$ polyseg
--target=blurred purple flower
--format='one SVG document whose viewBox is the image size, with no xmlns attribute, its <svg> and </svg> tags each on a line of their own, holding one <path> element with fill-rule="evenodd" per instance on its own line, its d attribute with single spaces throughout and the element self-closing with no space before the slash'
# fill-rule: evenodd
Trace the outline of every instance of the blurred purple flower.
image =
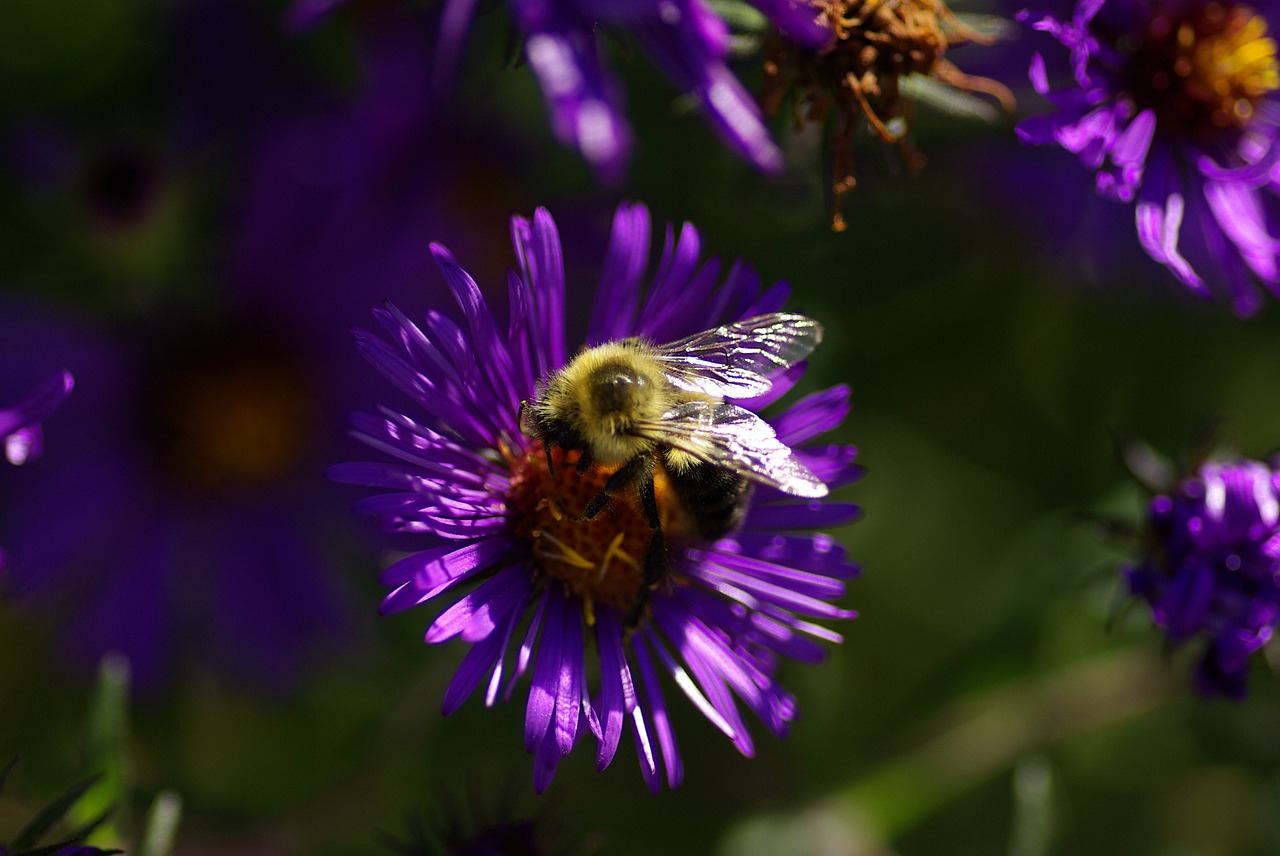
<svg viewBox="0 0 1280 856">
<path fill-rule="evenodd" d="M 825 653 L 815 639 L 836 642 L 841 637 L 808 618 L 847 619 L 855 614 L 832 605 L 858 570 L 829 536 L 800 530 L 845 524 L 858 516 L 856 505 L 802 500 L 758 486 L 740 531 L 710 544 L 672 534 L 670 580 L 652 593 L 649 615 L 631 632 L 623 626 L 643 582 L 631 556 L 643 556 L 651 532 L 636 505 L 620 502 L 593 521 L 573 521 L 556 514 L 547 495 L 598 490 L 596 469 L 578 477 L 562 449 L 556 477 L 549 474 L 542 445 L 520 433 L 520 404 L 533 396 L 537 378 L 566 364 L 565 273 L 556 224 L 544 209 L 530 221 L 514 217 L 511 230 L 521 270 L 509 276 L 510 320 L 500 327 L 474 282 L 442 245 L 431 246 L 437 263 L 466 320 L 461 325 L 432 309 L 419 327 L 392 305 L 374 312 L 394 344 L 359 331 L 357 349 L 416 404 L 413 417 L 392 408 L 353 417 L 353 434 L 394 461 L 336 465 L 329 474 L 338 481 L 385 489 L 357 504 L 391 532 L 416 533 L 426 548 L 388 567 L 381 580 L 392 589 L 381 609 L 388 614 L 440 598 L 460 583 L 476 584 L 446 607 L 425 633 L 428 644 L 459 637 L 472 646 L 444 696 L 444 713 L 452 713 L 483 683 L 486 706 L 511 695 L 518 679 L 532 669 L 523 742 L 535 758 L 534 781 L 539 792 L 548 786 L 560 761 L 589 730 L 598 739 L 597 768 L 608 766 L 630 718 L 644 779 L 652 790 L 681 783 L 682 765 L 658 676 L 664 671 L 705 716 L 748 757 L 755 749 L 733 695 L 737 694 L 775 735 L 784 735 L 796 709 L 795 700 L 775 679 L 782 657 L 816 663 Z M 727 321 L 779 310 L 789 291 L 782 282 L 761 292 L 758 274 L 736 261 L 718 287 L 719 261 L 700 262 L 700 237 L 692 225 L 667 235 L 661 263 L 646 293 L 642 284 L 650 253 L 650 215 L 641 205 L 624 205 L 617 210 L 586 340 L 590 345 L 635 335 L 666 342 Z M 848 388 L 837 387 L 806 397 L 770 420 L 782 442 L 794 448 L 839 425 L 848 410 Z M 836 488 L 858 477 L 852 446 L 797 447 L 796 453 L 821 480 Z M 775 378 L 773 391 L 749 405 L 759 407 L 785 393 L 800 377 L 802 365 Z M 588 687 L 587 637 L 593 637 L 599 665 L 598 687 Z"/>
<path fill-rule="evenodd" d="M 1262 305 L 1257 284 L 1280 293 L 1280 238 L 1276 238 L 1280 183 L 1280 72 L 1272 33 L 1277 23 L 1275 7 L 1268 3 L 1258 11 L 1246 5 L 1205 0 L 1079 0 L 1070 16 L 1024 11 L 1018 18 L 1055 38 L 1065 49 L 1072 84 L 1053 89 L 1044 56 L 1036 54 L 1031 63 L 1031 83 L 1058 108 L 1055 113 L 1022 121 L 1017 130 L 1024 142 L 1060 145 L 1095 173 L 1098 194 L 1134 206 L 1137 234 L 1144 250 L 1201 297 L 1224 290 L 1238 316 L 1251 315 Z"/>
<path fill-rule="evenodd" d="M 283 688 L 324 651 L 351 650 L 356 625 L 337 557 L 353 555 L 353 524 L 323 479 L 323 463 L 340 456 L 344 415 L 368 402 L 367 382 L 347 360 L 350 317 L 381 298 L 419 295 L 431 255 L 421 235 L 462 229 L 476 213 L 512 207 L 495 182 L 475 181 L 487 150 L 462 151 L 431 143 L 460 122 L 430 97 L 426 63 L 412 29 L 401 26 L 362 33 L 363 84 L 346 101 L 314 89 L 250 130 L 237 128 L 243 180 L 229 191 L 232 221 L 212 237 L 226 265 L 204 274 L 218 286 L 194 312 L 170 304 L 129 324 L 75 323 L 33 304 L 2 314 L 4 342 L 34 361 L 48 360 L 65 346 L 80 386 L 41 474 L 13 484 L 12 567 L 2 580 L 6 593 L 63 618 L 60 642 L 76 660 L 91 668 L 111 649 L 128 655 L 137 684 L 152 688 L 171 675 L 176 661 L 198 664 L 236 682 Z"/>
<path fill-rule="evenodd" d="M 730 50 L 730 30 L 706 0 L 510 0 L 510 11 L 524 41 L 524 53 L 543 90 L 555 134 L 563 143 L 576 147 L 605 180 L 615 181 L 622 175 L 631 149 L 631 130 L 624 113 L 620 91 L 602 56 L 601 38 L 605 32 L 623 33 L 637 44 L 680 91 L 696 98 L 713 126 L 730 147 L 764 171 L 779 171 L 784 161 L 765 126 L 754 97 L 746 91 L 725 63 Z M 808 2 L 801 0 L 748 0 L 759 12 L 796 42 L 815 49 L 830 41 L 832 34 Z M 447 0 L 442 11 L 437 63 L 444 76 L 451 75 L 476 8 L 476 0 Z M 308 27 L 343 0 L 297 0 L 286 15 L 286 25 L 294 29 Z"/>
<path fill-rule="evenodd" d="M 337 526 L 324 527 L 326 507 L 313 483 L 316 455 L 328 453 L 314 426 L 322 423 L 309 383 L 322 366 L 308 362 L 286 332 L 264 319 L 197 322 L 170 314 L 161 325 L 122 329 L 77 323 L 31 304 L 5 306 L 3 337 L 36 364 L 66 355 L 79 387 L 47 429 L 51 441 L 39 473 L 19 472 L 6 492 L 13 501 L 6 519 L 11 562 L 0 575 L 4 595 L 60 622 L 59 644 L 87 673 L 110 650 L 126 655 L 139 687 L 152 688 L 170 675 L 174 660 L 192 655 L 221 672 L 251 682 L 283 687 L 322 642 L 349 639 L 352 629 L 326 549 L 339 546 Z"/>
<path fill-rule="evenodd" d="M 1147 525 L 1148 554 L 1140 565 L 1121 567 L 1131 593 L 1150 604 L 1154 620 L 1175 646 L 1199 638 L 1206 644 L 1195 678 L 1200 693 L 1240 698 L 1246 693 L 1250 656 L 1269 642 L 1280 618 L 1280 472 L 1258 461 L 1208 461 L 1174 490 L 1154 497 L 1150 502 Z"/>
</svg>

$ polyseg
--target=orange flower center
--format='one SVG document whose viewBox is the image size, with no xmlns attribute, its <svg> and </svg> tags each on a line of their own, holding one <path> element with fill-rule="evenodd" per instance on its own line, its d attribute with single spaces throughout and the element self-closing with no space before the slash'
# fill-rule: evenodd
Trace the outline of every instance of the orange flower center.
<svg viewBox="0 0 1280 856">
<path fill-rule="evenodd" d="M 1151 21 L 1130 66 L 1130 88 L 1139 109 L 1154 108 L 1158 123 L 1197 138 L 1243 127 L 1251 119 L 1259 101 L 1280 88 L 1280 65 L 1277 61 L 1275 40 L 1269 36 L 1265 19 L 1244 5 L 1228 6 L 1210 1 L 1181 16 L 1158 15 Z"/>
<path fill-rule="evenodd" d="M 515 534 L 529 540 L 537 572 L 562 584 L 566 592 L 581 599 L 588 624 L 594 624 L 594 604 L 603 604 L 624 613 L 634 604 L 644 583 L 644 563 L 653 535 L 633 485 L 614 494 L 602 513 L 593 519 L 577 519 L 617 468 L 593 466 L 580 475 L 575 468 L 581 454 L 552 447 L 553 474 L 548 468 L 542 446 L 533 443 L 519 456 L 508 454 L 512 474 L 507 500 L 513 516 Z M 654 476 L 659 517 L 669 546 L 685 537 L 690 530 L 688 515 L 676 501 L 664 469 L 656 466 Z"/>
<path fill-rule="evenodd" d="M 143 404 L 143 417 L 162 466 L 177 483 L 198 492 L 218 494 L 256 489 L 285 475 L 297 465 L 312 436 L 316 417 L 304 374 L 291 358 L 272 346 L 229 342 L 213 343 L 202 341 L 197 333 L 187 351 L 170 355 L 151 377 Z"/>
</svg>

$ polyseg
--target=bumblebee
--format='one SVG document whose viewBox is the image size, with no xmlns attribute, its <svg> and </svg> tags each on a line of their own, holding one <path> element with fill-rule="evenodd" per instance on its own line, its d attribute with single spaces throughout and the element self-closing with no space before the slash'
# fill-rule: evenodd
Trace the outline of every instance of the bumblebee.
<svg viewBox="0 0 1280 856">
<path fill-rule="evenodd" d="M 738 321 L 661 345 L 634 337 L 583 349 L 563 369 L 539 380 L 534 400 L 521 403 L 521 428 L 527 436 L 542 441 L 549 471 L 554 472 L 552 445 L 580 453 L 575 470 L 584 475 L 593 464 L 617 467 L 575 520 L 591 520 L 602 513 L 613 495 L 627 488 L 635 489 L 652 534 L 643 565 L 644 584 L 626 620 L 634 628 L 645 609 L 650 590 L 660 582 L 666 567 L 666 546 L 654 486 L 654 467 L 664 468 L 676 499 L 691 520 L 698 537 L 711 542 L 733 531 L 742 522 L 753 484 L 763 484 L 799 497 L 823 497 L 828 489 L 777 437 L 772 427 L 753 412 L 724 400 L 761 396 L 772 388 L 772 377 L 807 356 L 821 340 L 821 324 L 798 314 L 771 313 Z"/>
</svg>

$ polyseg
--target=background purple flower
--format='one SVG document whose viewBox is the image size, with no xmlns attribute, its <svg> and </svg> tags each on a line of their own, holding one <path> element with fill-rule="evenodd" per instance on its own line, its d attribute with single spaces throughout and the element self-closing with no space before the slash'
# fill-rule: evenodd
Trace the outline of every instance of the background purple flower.
<svg viewBox="0 0 1280 856">
<path fill-rule="evenodd" d="M 576 148 L 604 179 L 616 182 L 622 175 L 632 147 L 632 131 L 625 117 L 620 88 L 604 58 L 603 34 L 619 33 L 633 41 L 681 92 L 693 97 L 703 109 L 715 130 L 731 148 L 765 171 L 780 171 L 784 160 L 763 124 L 759 106 L 726 65 L 730 47 L 730 29 L 710 4 L 699 0 L 510 0 L 510 9 L 523 41 L 524 56 L 541 85 L 556 137 Z M 803 0 L 750 0 L 751 5 L 796 42 L 815 48 L 830 40 L 831 34 Z M 476 8 L 475 0 L 449 0 L 442 10 L 437 60 L 442 76 L 452 77 Z M 295 29 L 309 27 L 344 0 L 297 0 L 286 15 L 286 25 Z"/>
<path fill-rule="evenodd" d="M 543 209 L 532 221 L 514 218 L 511 227 L 521 271 L 510 279 L 510 320 L 502 331 L 473 281 L 442 246 L 434 245 L 437 263 L 465 316 L 465 327 L 432 309 L 419 327 L 392 306 L 374 312 L 395 344 L 358 332 L 359 351 L 416 404 L 414 416 L 390 408 L 354 417 L 354 434 L 397 462 L 338 465 L 330 470 L 337 480 L 391 490 L 358 503 L 389 531 L 418 533 L 427 549 L 394 563 L 381 578 L 391 589 L 382 611 L 394 612 L 433 600 L 463 581 L 477 584 L 444 610 L 426 632 L 426 642 L 437 643 L 459 636 L 472 646 L 444 696 L 444 713 L 451 713 L 484 683 L 486 706 L 511 695 L 515 681 L 532 669 L 525 721 L 525 749 L 535 754 L 534 781 L 539 792 L 547 787 L 560 761 L 589 730 L 598 740 L 597 768 L 610 764 L 628 719 L 648 787 L 678 786 L 684 774 L 659 675 L 664 672 L 745 756 L 755 750 L 736 700 L 741 699 L 779 737 L 795 715 L 796 701 L 775 679 L 783 658 L 815 662 L 824 656 L 816 640 L 838 641 L 840 636 L 808 619 L 852 617 L 833 604 L 857 570 L 831 538 L 804 530 L 848 523 L 858 512 L 849 504 L 803 500 L 759 487 L 740 530 L 714 543 L 679 542 L 670 547 L 671 583 L 653 592 L 649 616 L 630 634 L 622 626 L 639 582 L 636 568 L 630 597 L 611 588 L 627 578 L 628 555 L 642 556 L 650 530 L 629 504 L 585 524 L 541 518 L 553 488 L 541 446 L 519 432 L 519 403 L 533 396 L 535 379 L 566 364 L 568 353 L 564 324 L 565 272 L 558 231 Z M 618 208 L 586 340 L 589 345 L 635 334 L 664 342 L 725 322 L 781 309 L 789 290 L 781 283 L 763 291 L 753 270 L 736 261 L 721 282 L 718 260 L 702 261 L 698 231 L 685 224 L 678 238 L 668 229 L 661 262 L 646 289 L 651 222 L 642 205 Z M 820 479 L 837 488 L 858 476 L 852 447 L 802 445 L 839 424 L 848 410 L 848 389 L 837 387 L 802 399 L 769 421 Z M 777 378 L 772 392 L 749 405 L 760 408 L 793 387 L 803 365 Z M 584 657 L 585 637 L 593 635 L 600 662 L 597 687 Z M 611 544 L 602 556 L 583 544 L 594 538 Z M 563 576 L 567 567 L 586 561 L 586 575 Z M 570 473 L 573 466 L 562 457 L 559 471 Z"/>
<path fill-rule="evenodd" d="M 1274 292 L 1280 285 L 1280 241 L 1276 240 L 1280 182 L 1275 176 L 1280 132 L 1280 73 L 1271 36 L 1279 22 L 1271 5 L 1221 4 L 1204 0 L 1081 0 L 1069 15 L 1025 11 L 1019 18 L 1054 37 L 1064 49 L 1062 74 L 1050 74 L 1046 58 L 1037 53 L 1031 64 L 1032 84 L 1056 106 L 1056 113 L 1023 121 L 1017 130 L 1025 142 L 1060 145 L 1095 173 L 1097 193 L 1134 207 L 1138 239 L 1146 252 L 1201 297 L 1224 291 L 1237 315 L 1251 315 L 1261 306 L 1257 283 Z M 1059 85 L 1069 72 L 1071 83 Z"/>
<path fill-rule="evenodd" d="M 60 646 L 89 668 L 111 649 L 128 655 L 136 682 L 151 688 L 192 662 L 232 680 L 282 688 L 304 667 L 357 645 L 357 624 L 339 568 L 355 547 L 354 529 L 323 481 L 323 463 L 340 454 L 343 415 L 366 400 L 365 384 L 346 360 L 349 318 L 372 302 L 419 292 L 430 256 L 423 234 L 457 236 L 474 213 L 508 209 L 502 185 L 475 180 L 491 155 L 509 156 L 499 146 L 451 146 L 442 129 L 463 126 L 430 95 L 428 69 L 412 26 L 373 23 L 359 35 L 363 78 L 349 96 L 312 85 L 286 109 L 264 114 L 217 144 L 235 161 L 222 226 L 205 270 L 183 272 L 197 283 L 167 284 L 165 296 L 123 318 L 86 320 L 36 301 L 14 301 L 2 315 L 5 342 L 33 364 L 50 362 L 65 347 L 83 390 L 60 433 L 59 449 L 39 475 L 13 482 L 5 525 L 12 562 L 3 581 L 5 595 L 61 622 Z M 174 155 L 171 184 L 200 160 L 187 150 Z M 184 116 L 206 115 L 197 102 L 182 101 Z"/>
<path fill-rule="evenodd" d="M 1172 492 L 1155 496 L 1150 502 L 1147 531 L 1148 555 L 1140 565 L 1121 568 L 1131 593 L 1149 603 L 1155 622 L 1175 646 L 1199 639 L 1205 646 L 1196 674 L 1196 687 L 1204 694 L 1241 698 L 1246 694 L 1250 656 L 1270 642 L 1280 614 L 1280 473 L 1258 461 L 1208 461 Z"/>
</svg>

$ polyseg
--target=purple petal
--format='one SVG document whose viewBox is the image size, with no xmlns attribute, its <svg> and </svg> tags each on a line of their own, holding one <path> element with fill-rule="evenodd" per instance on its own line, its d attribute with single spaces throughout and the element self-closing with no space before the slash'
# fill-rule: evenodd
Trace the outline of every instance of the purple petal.
<svg viewBox="0 0 1280 856">
<path fill-rule="evenodd" d="M 504 633 L 494 633 L 472 646 L 463 660 L 445 692 L 442 704 L 443 715 L 448 716 L 457 710 L 479 685 L 490 668 L 494 668 L 494 681 L 500 673 L 502 656 L 510 639 L 511 633 L 523 610 L 513 608 L 508 619 Z"/>
<path fill-rule="evenodd" d="M 584 675 L 581 615 L 577 610 L 570 608 L 563 615 L 564 627 L 561 662 L 556 702 L 556 718 L 555 727 L 556 741 L 562 754 L 568 754 L 576 742 L 581 715 L 580 704 L 583 694 Z"/>
<path fill-rule="evenodd" d="M 850 408 L 850 391 L 848 386 L 842 384 L 804 397 L 779 417 L 770 420 L 781 442 L 789 446 L 796 446 L 838 426 L 846 417 Z"/>
<path fill-rule="evenodd" d="M 437 644 L 457 635 L 472 643 L 487 637 L 523 594 L 528 582 L 527 568 L 517 566 L 497 573 L 443 612 L 428 629 L 425 635 L 425 641 L 430 644 Z"/>
<path fill-rule="evenodd" d="M 620 205 L 614 215 L 609 241 L 587 339 L 588 346 L 624 338 L 634 333 L 634 317 L 640 294 L 640 280 L 647 266 L 650 247 L 650 219 L 648 209 L 642 204 Z"/>
<path fill-rule="evenodd" d="M 546 616 L 541 636 L 538 642 L 538 651 L 526 708 L 525 731 L 525 748 L 532 753 L 542 742 L 547 733 L 555 711 L 562 657 L 562 644 L 565 628 L 563 598 L 548 594 Z"/>
<path fill-rule="evenodd" d="M 640 674 L 640 685 L 645 696 L 645 706 L 653 723 L 667 776 L 668 787 L 674 788 L 679 786 L 683 777 L 683 763 L 669 719 L 659 680 L 645 646 L 641 635 L 637 634 L 633 639 L 633 651 Z"/>
<path fill-rule="evenodd" d="M 631 676 L 622 646 L 622 631 L 617 619 L 610 609 L 598 609 L 596 619 L 596 644 L 600 660 L 601 680 L 601 698 L 600 707 L 603 714 L 603 735 L 600 739 L 596 762 L 597 770 L 604 770 L 611 762 L 618 746 L 626 713 L 626 699 L 634 694 Z"/>
</svg>

